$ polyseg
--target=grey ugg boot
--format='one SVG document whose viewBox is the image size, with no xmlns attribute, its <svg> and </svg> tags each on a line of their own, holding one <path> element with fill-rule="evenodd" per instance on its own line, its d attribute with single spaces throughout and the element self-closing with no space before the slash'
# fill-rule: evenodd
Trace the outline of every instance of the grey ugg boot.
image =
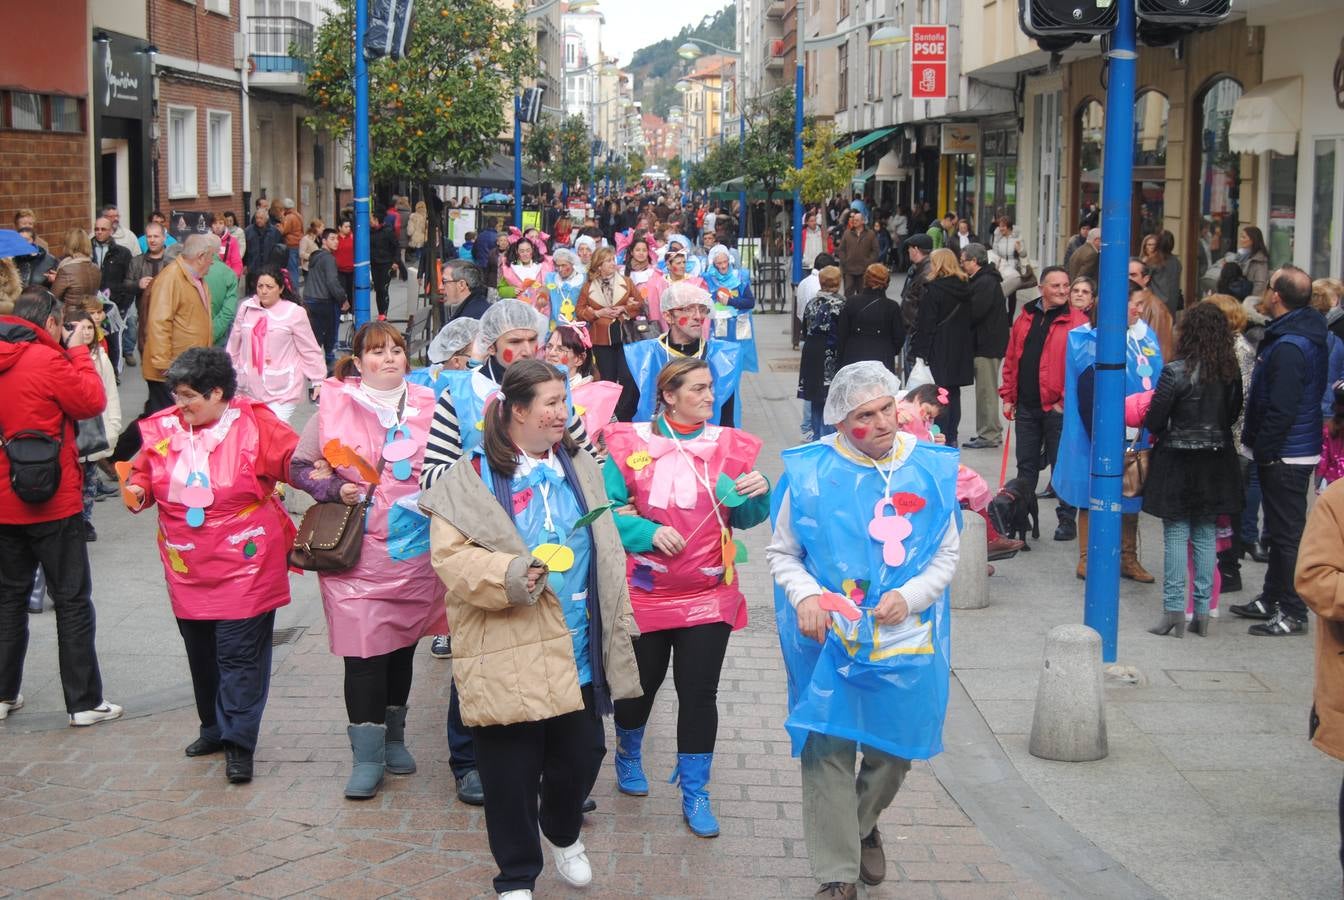
<svg viewBox="0 0 1344 900">
<path fill-rule="evenodd" d="M 386 726 L 385 755 L 386 771 L 398 775 L 415 773 L 417 768 L 415 761 L 405 745 L 404 729 L 408 706 L 387 706 L 386 711 Z"/>
<path fill-rule="evenodd" d="M 353 756 L 353 772 L 345 788 L 345 797 L 352 799 L 366 799 L 375 797 L 383 780 L 386 763 L 386 751 L 385 744 L 387 728 L 384 724 L 362 723 L 349 725 L 348 730 Z"/>
</svg>

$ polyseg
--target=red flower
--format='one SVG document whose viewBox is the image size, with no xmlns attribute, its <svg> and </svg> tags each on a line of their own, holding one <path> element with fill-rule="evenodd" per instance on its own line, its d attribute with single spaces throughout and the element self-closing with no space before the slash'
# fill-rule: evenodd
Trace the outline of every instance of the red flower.
<svg viewBox="0 0 1344 900">
<path fill-rule="evenodd" d="M 893 505 L 898 514 L 907 515 L 920 511 L 926 506 L 926 500 L 918 495 L 907 492 L 898 492 L 892 496 Z"/>
</svg>

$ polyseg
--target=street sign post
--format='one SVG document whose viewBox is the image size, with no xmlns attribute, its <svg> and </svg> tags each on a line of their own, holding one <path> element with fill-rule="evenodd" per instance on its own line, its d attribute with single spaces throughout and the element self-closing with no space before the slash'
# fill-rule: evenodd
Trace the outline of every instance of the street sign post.
<svg viewBox="0 0 1344 900">
<path fill-rule="evenodd" d="M 910 95 L 913 99 L 936 100 L 946 99 L 948 95 L 948 25 L 918 25 L 911 28 L 910 51 L 911 62 Z"/>
</svg>

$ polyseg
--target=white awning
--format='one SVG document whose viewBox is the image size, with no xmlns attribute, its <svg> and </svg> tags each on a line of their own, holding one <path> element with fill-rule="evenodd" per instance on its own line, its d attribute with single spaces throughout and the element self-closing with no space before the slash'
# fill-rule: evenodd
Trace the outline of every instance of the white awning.
<svg viewBox="0 0 1344 900">
<path fill-rule="evenodd" d="M 1228 135 L 1229 147 L 1233 152 L 1259 154 L 1273 151 L 1283 155 L 1294 155 L 1296 149 L 1301 120 L 1302 77 L 1298 76 L 1267 81 L 1245 93 L 1236 101 Z"/>
<path fill-rule="evenodd" d="M 875 177 L 878 182 L 901 181 L 908 177 L 908 171 L 901 166 L 901 156 L 893 149 L 879 159 L 876 168 Z"/>
</svg>

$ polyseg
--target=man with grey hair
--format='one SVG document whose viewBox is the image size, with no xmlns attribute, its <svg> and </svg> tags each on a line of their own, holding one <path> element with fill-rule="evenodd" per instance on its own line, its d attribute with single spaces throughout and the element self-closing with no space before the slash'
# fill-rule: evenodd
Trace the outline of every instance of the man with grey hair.
<svg viewBox="0 0 1344 900">
<path fill-rule="evenodd" d="M 989 261 L 987 247 L 978 243 L 971 243 L 962 249 L 960 259 L 963 270 L 968 274 L 971 297 L 970 313 L 973 345 L 977 434 L 963 445 L 966 449 L 982 449 L 998 447 L 1002 439 L 998 394 L 1000 365 L 1007 347 L 1010 323 L 1002 287 L 1003 277 Z"/>
<path fill-rule="evenodd" d="M 117 206 L 108 203 L 99 210 L 99 217 L 107 219 L 111 226 L 111 239 L 128 250 L 132 257 L 140 255 L 142 251 L 137 236 L 128 229 L 122 226 L 120 222 L 120 214 Z"/>
<path fill-rule="evenodd" d="M 167 370 L 175 358 L 188 348 L 210 346 L 212 342 L 211 298 L 205 279 L 218 254 L 209 234 L 192 234 L 186 238 L 177 257 L 152 279 L 143 318 L 144 337 L 142 371 L 149 393 L 142 413 L 122 431 L 111 459 L 115 461 L 129 461 L 141 448 L 140 420 L 174 404 L 171 391 L 165 380 Z"/>
<path fill-rule="evenodd" d="M 221 347 L 226 344 L 234 320 L 239 299 L 239 277 L 222 259 L 222 239 L 212 231 L 203 236 L 210 242 L 212 260 L 204 279 L 211 299 L 212 343 Z M 207 214 L 207 225 L 213 225 L 214 214 Z"/>
<path fill-rule="evenodd" d="M 471 261 L 463 259 L 454 259 L 446 262 L 443 268 L 442 303 L 450 309 L 449 321 L 464 318 L 479 319 L 489 307 L 488 288 L 480 268 Z"/>
<path fill-rule="evenodd" d="M 1068 271 L 1071 283 L 1080 277 L 1089 277 L 1095 282 L 1098 278 L 1099 259 L 1101 242 L 1101 229 L 1093 227 L 1089 232 L 1086 242 L 1071 255 L 1068 265 Z"/>
</svg>

